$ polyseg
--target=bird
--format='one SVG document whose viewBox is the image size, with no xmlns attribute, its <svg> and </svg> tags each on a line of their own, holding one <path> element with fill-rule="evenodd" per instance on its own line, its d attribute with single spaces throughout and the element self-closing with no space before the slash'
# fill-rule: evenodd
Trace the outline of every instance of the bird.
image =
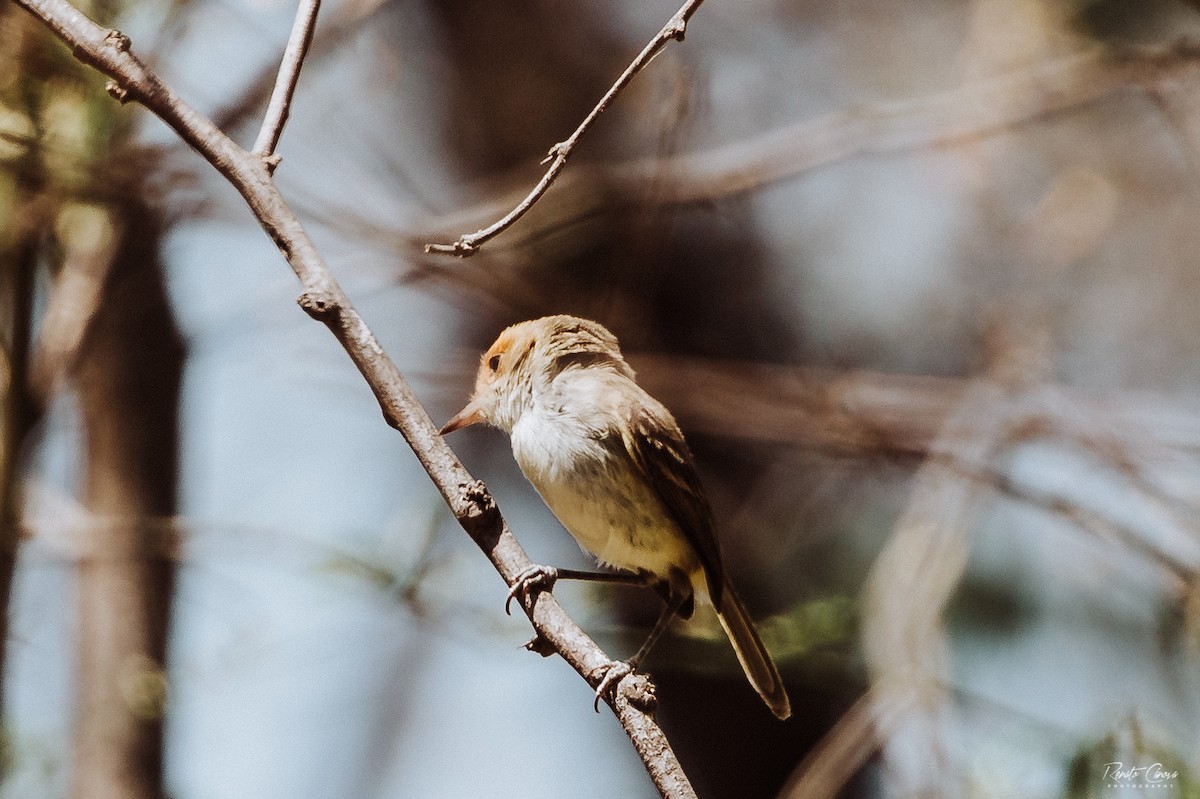
<svg viewBox="0 0 1200 799">
<path fill-rule="evenodd" d="M 474 390 L 467 404 L 440 429 L 442 435 L 482 422 L 508 433 L 514 457 L 522 472 L 563 526 L 600 565 L 617 571 L 590 572 L 535 565 L 516 576 L 507 601 L 536 589 L 551 590 L 558 579 L 570 579 L 642 584 L 656 590 L 666 605 L 644 644 L 628 660 L 612 662 L 596 691 L 596 703 L 626 675 L 635 671 L 675 617 L 691 618 L 698 596 L 712 603 L 750 684 L 775 716 L 785 720 L 792 712 L 784 683 L 746 608 L 728 580 L 720 555 L 713 515 L 683 433 L 670 412 L 637 383 L 635 374 L 621 353 L 617 338 L 601 323 L 570 315 L 554 315 L 517 323 L 503 330 L 480 360 Z"/>
</svg>

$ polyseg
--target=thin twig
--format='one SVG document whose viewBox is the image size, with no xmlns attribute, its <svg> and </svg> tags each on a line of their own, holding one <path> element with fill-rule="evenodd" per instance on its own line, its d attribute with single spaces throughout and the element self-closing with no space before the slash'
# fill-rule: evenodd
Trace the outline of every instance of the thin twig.
<svg viewBox="0 0 1200 799">
<path fill-rule="evenodd" d="M 70 46 L 74 56 L 113 78 L 107 90 L 121 101 L 136 100 L 158 116 L 221 173 L 240 192 L 258 221 L 283 253 L 302 284 L 300 307 L 331 330 L 366 380 L 379 403 L 387 423 L 403 435 L 457 519 L 509 585 L 532 563 L 512 534 L 484 485 L 469 473 L 446 444 L 408 384 L 346 296 L 273 181 L 261 157 L 238 146 L 207 118 L 181 100 L 131 52 L 130 40 L 118 31 L 102 28 L 64 0 L 15 0 Z M 645 676 L 634 674 L 624 678 L 608 701 L 638 752 L 651 779 L 663 797 L 692 797 L 696 796 L 661 729 L 653 719 L 654 688 Z M 542 651 L 553 650 L 595 688 L 613 660 L 570 618 L 550 593 L 532 591 L 521 603 L 536 630 Z"/>
<path fill-rule="evenodd" d="M 510 211 L 498 221 L 473 233 L 463 235 L 453 244 L 427 244 L 424 249 L 428 253 L 450 254 L 459 257 L 468 257 L 476 253 L 483 244 L 508 228 L 524 215 L 546 192 L 565 167 L 569 155 L 583 135 L 626 85 L 672 40 L 683 41 L 689 20 L 704 0 L 687 0 L 631 63 L 572 134 L 565 140 L 554 145 L 542 163 L 550 162 L 550 167 L 531 191 Z"/>
<path fill-rule="evenodd" d="M 267 162 L 268 168 L 273 170 L 280 160 L 275 152 L 290 112 L 290 108 L 302 65 L 311 43 L 321 0 L 300 0 L 296 15 L 264 119 L 252 151 Z"/>
<path fill-rule="evenodd" d="M 339 50 L 349 38 L 367 30 L 376 19 L 380 10 L 387 7 L 387 0 L 373 0 L 369 3 L 338 4 L 328 9 L 322 17 L 320 28 L 314 30 L 305 62 L 311 63 Z M 211 118 L 221 130 L 230 131 L 242 125 L 264 105 L 269 102 L 278 70 L 265 67 L 257 73 L 218 108 L 212 112 Z"/>
</svg>

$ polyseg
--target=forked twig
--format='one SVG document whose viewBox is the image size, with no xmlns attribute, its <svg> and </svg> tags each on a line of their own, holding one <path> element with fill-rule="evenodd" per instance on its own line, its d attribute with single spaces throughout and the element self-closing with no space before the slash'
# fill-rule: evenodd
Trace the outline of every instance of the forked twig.
<svg viewBox="0 0 1200 799">
<path fill-rule="evenodd" d="M 462 258 L 474 255 L 484 243 L 510 227 L 518 220 L 543 196 L 565 167 L 569 156 L 582 136 L 615 98 L 650 61 L 672 40 L 683 41 L 689 20 L 704 0 L 687 0 L 630 64 L 578 127 L 567 139 L 552 146 L 542 163 L 550 163 L 549 168 L 535 186 L 511 211 L 494 223 L 473 233 L 463 235 L 451 244 L 428 243 L 424 248 L 427 253 L 449 254 Z"/>
</svg>

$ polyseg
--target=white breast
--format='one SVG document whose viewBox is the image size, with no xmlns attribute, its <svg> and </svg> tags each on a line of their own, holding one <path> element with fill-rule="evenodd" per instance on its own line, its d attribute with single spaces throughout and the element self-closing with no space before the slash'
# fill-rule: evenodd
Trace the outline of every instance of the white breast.
<svg viewBox="0 0 1200 799">
<path fill-rule="evenodd" d="M 555 515 L 583 548 L 605 563 L 621 569 L 650 572 L 665 579 L 673 569 L 690 575 L 699 565 L 691 547 L 623 450 L 613 451 L 600 442 L 604 435 L 604 414 L 594 407 L 594 403 L 582 413 L 548 404 L 524 413 L 511 432 L 514 456 L 527 479 L 531 482 Z"/>
</svg>

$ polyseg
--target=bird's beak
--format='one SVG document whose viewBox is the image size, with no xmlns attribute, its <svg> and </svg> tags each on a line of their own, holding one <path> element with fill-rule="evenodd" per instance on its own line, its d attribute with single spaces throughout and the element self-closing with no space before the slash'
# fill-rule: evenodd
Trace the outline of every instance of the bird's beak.
<svg viewBox="0 0 1200 799">
<path fill-rule="evenodd" d="M 477 399 L 473 399 L 457 414 L 452 418 L 440 429 L 439 433 L 443 436 L 460 429 L 466 427 L 485 421 Z"/>
</svg>

